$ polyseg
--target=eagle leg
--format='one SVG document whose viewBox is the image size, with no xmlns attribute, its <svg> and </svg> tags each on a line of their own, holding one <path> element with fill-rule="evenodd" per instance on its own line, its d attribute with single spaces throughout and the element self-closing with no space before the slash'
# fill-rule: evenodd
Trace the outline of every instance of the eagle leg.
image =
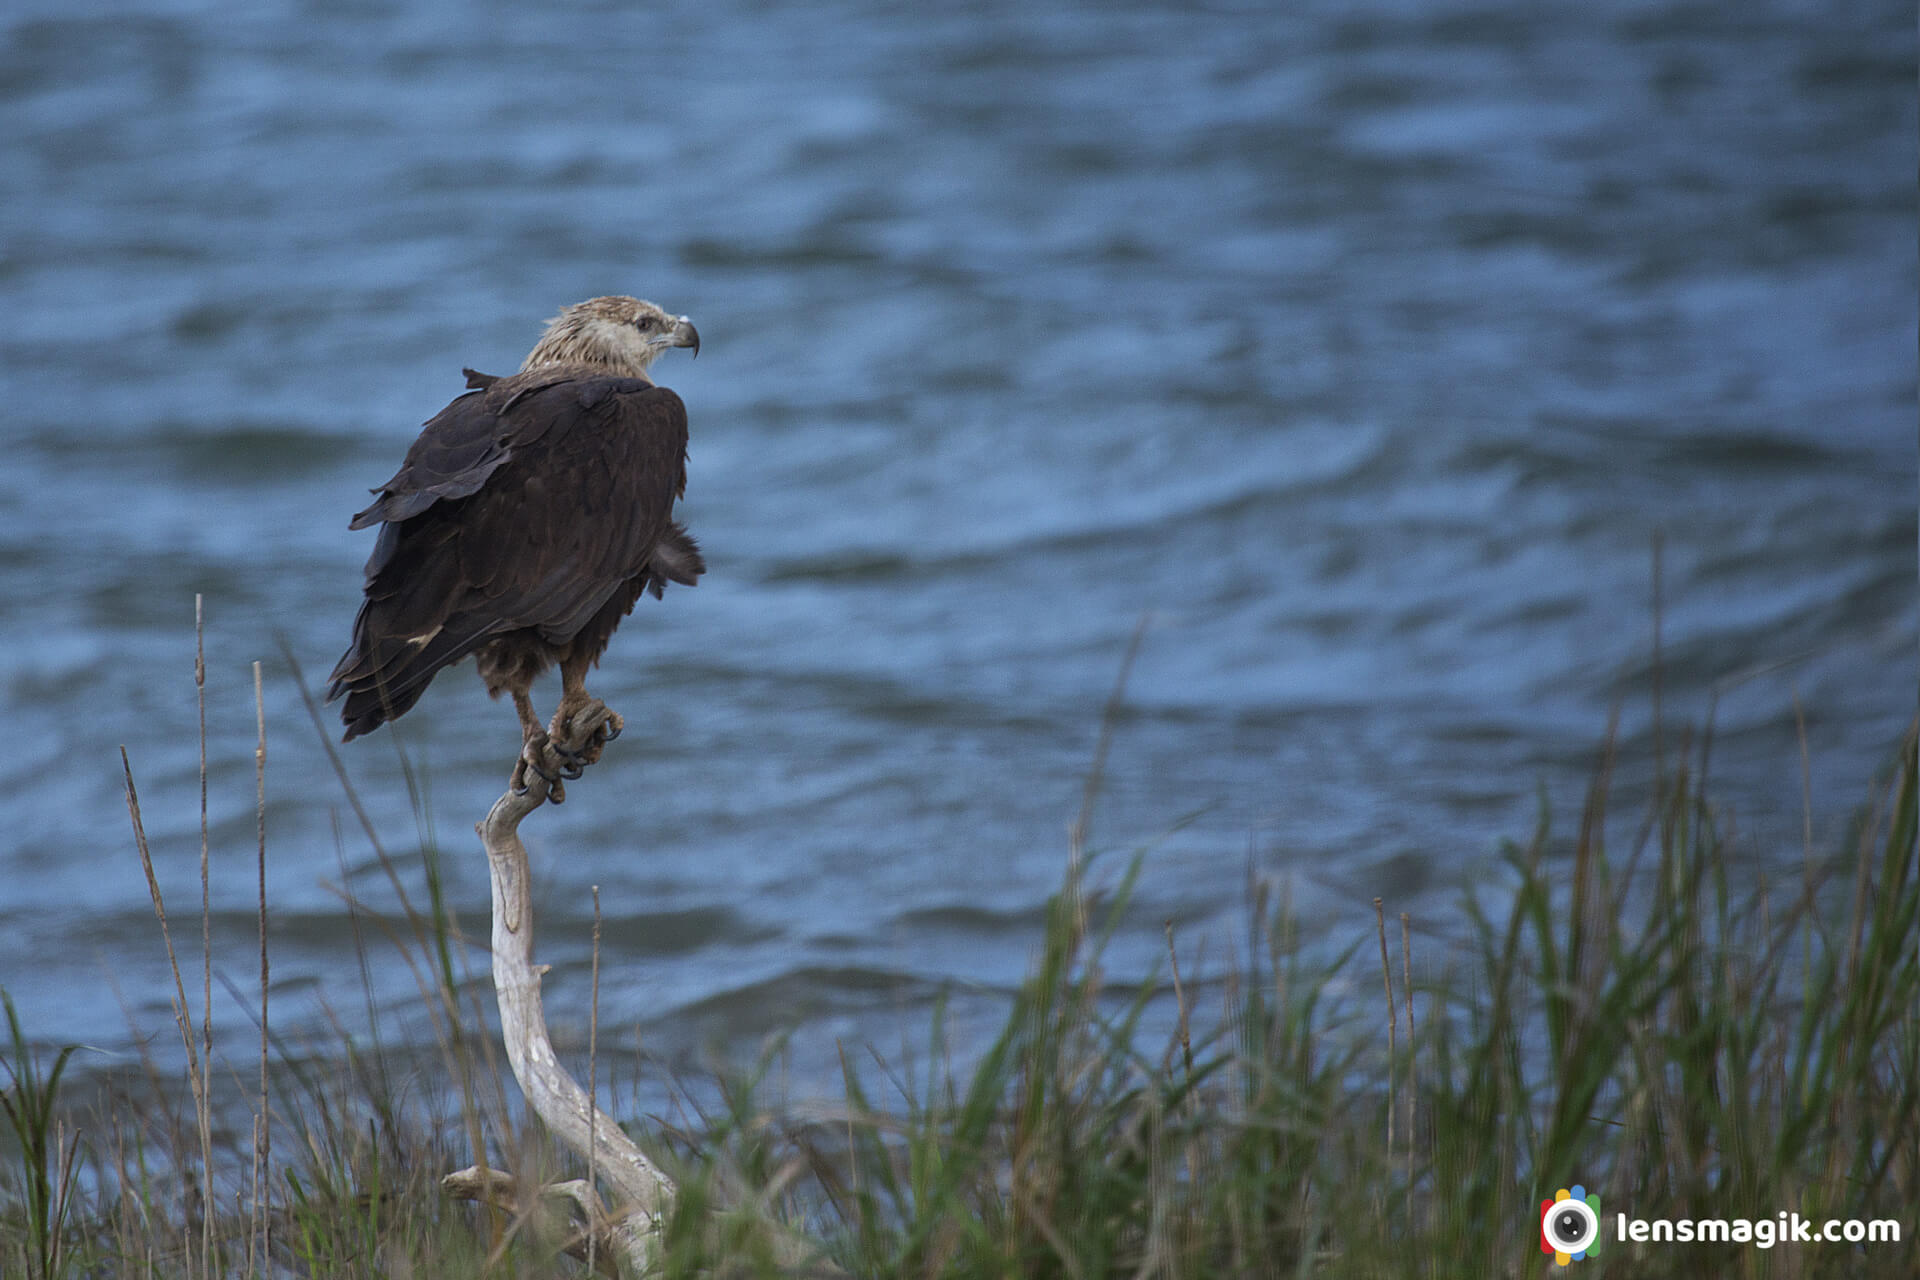
<svg viewBox="0 0 1920 1280">
<path fill-rule="evenodd" d="M 570 767 L 582 770 L 598 761 L 606 745 L 624 730 L 624 719 L 584 689 L 584 679 L 591 660 L 584 657 L 568 657 L 561 662 L 562 696 L 547 732 L 552 748 Z M 579 773 L 569 772 L 568 777 L 578 777 Z"/>
<path fill-rule="evenodd" d="M 535 714 L 527 687 L 512 687 L 511 692 L 523 735 L 523 747 L 510 780 L 510 788 L 515 795 L 526 795 L 530 785 L 527 778 L 529 770 L 548 783 L 550 801 L 555 804 L 563 803 L 565 796 L 561 776 L 579 777 L 579 772 L 568 773 L 564 756 L 555 748 L 546 730 L 542 728 Z"/>
</svg>

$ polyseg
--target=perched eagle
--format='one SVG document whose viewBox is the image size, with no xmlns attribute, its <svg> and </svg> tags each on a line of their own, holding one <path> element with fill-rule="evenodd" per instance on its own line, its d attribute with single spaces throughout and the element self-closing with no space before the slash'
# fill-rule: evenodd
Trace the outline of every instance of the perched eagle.
<svg viewBox="0 0 1920 1280">
<path fill-rule="evenodd" d="M 695 325 L 648 302 L 616 295 L 569 306 L 553 319 L 517 374 L 500 378 L 466 371 L 470 389 L 427 422 L 396 475 L 376 490 L 377 500 L 351 519 L 350 529 L 383 524 L 365 571 L 365 597 L 354 620 L 351 645 L 332 673 L 328 701 L 342 698 L 347 741 L 407 712 L 439 670 L 472 654 L 490 694 L 511 693 L 524 739 L 512 786 L 523 792 L 529 767 L 548 780 L 555 803 L 565 796 L 559 777 L 577 777 L 625 723 L 585 691 L 584 680 L 622 619 L 645 591 L 659 597 L 668 581 L 693 586 L 705 568 L 697 544 L 670 515 L 686 484 L 687 418 L 681 398 L 648 378 L 649 365 L 668 347 L 700 347 Z M 557 661 L 563 682 L 558 711 L 544 729 L 529 698 L 532 680 Z"/>
</svg>

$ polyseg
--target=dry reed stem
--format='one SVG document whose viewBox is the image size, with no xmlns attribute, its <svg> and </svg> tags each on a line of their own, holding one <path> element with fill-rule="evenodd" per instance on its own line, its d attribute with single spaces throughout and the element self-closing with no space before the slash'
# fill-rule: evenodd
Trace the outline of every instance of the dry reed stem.
<svg viewBox="0 0 1920 1280">
<path fill-rule="evenodd" d="M 1662 530 L 1656 528 L 1651 535 L 1651 710 L 1657 787 L 1663 786 L 1666 775 L 1664 740 L 1663 695 L 1663 569 L 1664 535 Z"/>
<path fill-rule="evenodd" d="M 1403 989 L 1408 1025 L 1409 1061 L 1406 1085 L 1404 1126 L 1406 1131 L 1408 1187 L 1412 1188 L 1414 1152 L 1415 1114 L 1418 1103 L 1418 1053 L 1416 1048 L 1410 950 L 1410 914 L 1404 911 L 1399 914 L 1402 935 Z"/>
<path fill-rule="evenodd" d="M 264 775 L 267 748 L 261 661 L 252 663 L 257 725 L 256 764 L 257 862 L 260 1004 L 259 1108 L 254 1146 L 253 1205 L 259 1225 L 249 1233 L 249 1271 L 257 1274 L 270 1254 L 270 1209 L 266 1203 L 270 1174 L 269 1022 L 268 1018 L 269 978 L 267 931 L 266 838 L 266 801 Z M 256 1233 L 259 1246 L 257 1256 L 253 1248 Z"/>
<path fill-rule="evenodd" d="M 1813 948 L 1814 910 L 1817 883 L 1816 862 L 1812 842 L 1811 769 L 1804 711 L 1797 691 L 1792 698 L 1801 769 L 1802 797 L 1803 874 L 1803 906 L 1806 921 L 1805 940 L 1802 953 L 1803 989 L 1810 984 Z"/>
<path fill-rule="evenodd" d="M 199 1109 L 206 1092 L 205 1068 L 193 1033 L 193 1022 L 172 938 L 145 831 L 139 802 L 126 750 L 123 744 L 120 749 L 126 796 L 137 848 L 160 927 L 174 985 L 172 997 L 177 1029 L 181 1035 L 187 1060 L 190 1088 Z M 210 1196 L 203 1204 L 203 1214 L 211 1214 Z M 210 1150 L 209 1134 L 204 1140 L 203 1155 Z"/>
<path fill-rule="evenodd" d="M 1389 1105 L 1387 1111 L 1387 1148 L 1390 1160 L 1394 1141 L 1394 1114 L 1397 1097 L 1395 1086 L 1394 1062 L 1397 1051 L 1397 1015 L 1392 985 L 1382 898 L 1376 896 L 1373 900 L 1375 911 L 1389 1018 L 1389 1044 L 1388 1067 Z"/>
<path fill-rule="evenodd" d="M 1172 922 L 1165 921 L 1165 933 L 1170 959 L 1178 1013 L 1178 1033 L 1186 1073 L 1191 1079 L 1193 1068 L 1188 1010 L 1185 999 L 1173 936 Z"/>
<path fill-rule="evenodd" d="M 211 1013 L 211 988 L 212 984 L 209 837 L 203 595 L 195 593 L 195 658 L 194 665 L 198 726 L 198 761 L 200 840 L 200 867 L 203 955 L 202 1059 L 210 1073 L 212 1046 Z M 196 1114 L 202 1151 L 203 1177 L 202 1262 L 208 1276 L 212 1275 L 213 1204 L 210 1090 L 203 1090 L 195 1096 Z"/>
<path fill-rule="evenodd" d="M 420 935 L 429 932 L 427 924 L 413 904 L 376 828 L 348 774 L 336 744 L 326 727 L 320 706 L 304 678 L 304 671 L 286 638 L 282 635 L 279 639 L 281 651 L 289 666 L 319 740 L 358 824 L 385 871 L 410 927 Z"/>
</svg>

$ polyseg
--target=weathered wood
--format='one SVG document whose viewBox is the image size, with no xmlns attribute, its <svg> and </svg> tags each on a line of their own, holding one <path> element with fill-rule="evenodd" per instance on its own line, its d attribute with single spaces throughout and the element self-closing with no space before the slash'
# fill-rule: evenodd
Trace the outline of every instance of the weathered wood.
<svg viewBox="0 0 1920 1280">
<path fill-rule="evenodd" d="M 594 1189 L 569 1184 L 562 1193 L 573 1199 L 607 1248 L 635 1271 L 644 1270 L 651 1259 L 653 1238 L 675 1192 L 671 1181 L 594 1102 L 556 1059 L 544 1018 L 540 979 L 545 967 L 535 965 L 529 862 L 517 829 L 522 820 L 547 800 L 547 784 L 531 772 L 526 794 L 504 793 L 476 829 L 487 852 L 492 890 L 492 969 L 507 1058 L 532 1110 L 559 1141 L 590 1164 L 615 1195 L 612 1213 L 601 1215 Z M 476 1169 L 447 1176 L 449 1191 L 474 1198 Z"/>
<path fill-rule="evenodd" d="M 561 1143 L 578 1155 L 613 1194 L 612 1210 L 603 1209 L 597 1188 L 580 1179 L 539 1187 L 540 1198 L 569 1200 L 585 1226 L 566 1251 L 605 1270 L 611 1256 L 626 1274 L 645 1274 L 656 1259 L 656 1240 L 675 1193 L 674 1184 L 593 1100 L 557 1061 L 544 1019 L 540 980 L 545 968 L 535 964 L 529 863 L 517 829 L 524 818 L 549 800 L 552 785 L 539 773 L 528 769 L 524 794 L 508 787 L 476 829 L 487 852 L 492 890 L 492 969 L 508 1062 L 532 1110 Z M 783 1271 L 798 1276 L 841 1277 L 845 1274 L 823 1255 L 818 1243 L 784 1225 L 768 1221 L 766 1243 Z M 475 1167 L 447 1175 L 442 1183 L 451 1195 L 506 1206 L 526 1203 L 512 1174 Z M 601 713 L 573 719 L 566 747 L 591 762 L 599 757 Z M 744 1188 L 735 1188 L 742 1203 L 751 1198 Z"/>
</svg>

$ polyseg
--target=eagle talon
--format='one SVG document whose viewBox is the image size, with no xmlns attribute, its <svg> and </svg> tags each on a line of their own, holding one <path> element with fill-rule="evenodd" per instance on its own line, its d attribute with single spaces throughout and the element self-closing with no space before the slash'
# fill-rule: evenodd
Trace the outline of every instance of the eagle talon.
<svg viewBox="0 0 1920 1280">
<path fill-rule="evenodd" d="M 558 762 L 559 777 L 569 780 L 575 780 L 583 776 L 586 766 L 592 762 L 584 757 L 582 752 L 563 745 L 558 741 L 550 738 L 546 749 Z"/>
<path fill-rule="evenodd" d="M 550 794 L 559 788 L 561 773 L 545 767 L 542 756 L 554 752 L 553 745 L 544 733 L 538 733 L 526 739 L 510 780 L 510 790 L 516 796 L 525 796 L 530 790 L 529 772 L 537 775 L 548 784 L 550 796 L 554 803 L 561 803 L 560 799 Z"/>
<path fill-rule="evenodd" d="M 621 719 L 596 698 L 589 698 L 576 708 L 567 711 L 563 704 L 564 715 L 557 713 L 553 724 L 549 726 L 549 748 L 571 768 L 583 771 L 601 758 L 605 745 L 623 726 Z M 573 778 L 580 776 L 579 772 L 567 772 L 566 777 Z"/>
</svg>

